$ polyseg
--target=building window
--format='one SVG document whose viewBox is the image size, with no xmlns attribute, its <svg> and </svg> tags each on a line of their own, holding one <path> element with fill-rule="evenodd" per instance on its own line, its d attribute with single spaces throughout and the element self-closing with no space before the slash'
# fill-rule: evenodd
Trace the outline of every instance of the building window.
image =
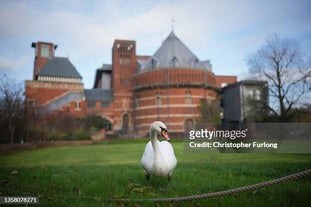
<svg viewBox="0 0 311 207">
<path fill-rule="evenodd" d="M 191 60 L 191 67 L 196 67 L 198 64 L 199 60 L 195 57 Z"/>
<path fill-rule="evenodd" d="M 191 92 L 190 91 L 186 91 L 185 94 L 185 104 L 192 104 Z"/>
<path fill-rule="evenodd" d="M 254 96 L 255 100 L 260 100 L 261 99 L 260 96 L 261 98 L 261 93 L 259 89 L 256 89 L 255 92 L 255 98 Z"/>
<path fill-rule="evenodd" d="M 81 102 L 80 101 L 76 101 L 75 104 L 75 110 L 81 110 Z"/>
<path fill-rule="evenodd" d="M 70 104 L 68 104 L 67 103 L 66 108 L 67 113 L 70 113 Z"/>
<path fill-rule="evenodd" d="M 179 66 L 178 59 L 175 57 L 173 57 L 172 61 L 172 65 L 174 68 Z"/>
<path fill-rule="evenodd" d="M 102 102 L 101 105 L 102 108 L 109 108 L 110 106 L 109 102 Z"/>
<path fill-rule="evenodd" d="M 151 62 L 151 67 L 153 68 L 157 68 L 158 66 L 158 61 L 154 59 L 152 59 Z"/>
<path fill-rule="evenodd" d="M 123 65 L 129 65 L 130 63 L 130 59 L 128 58 L 120 58 L 120 64 Z"/>
<path fill-rule="evenodd" d="M 90 101 L 92 102 L 87 102 L 87 107 L 90 108 L 95 108 L 96 106 L 96 102 Z"/>
<path fill-rule="evenodd" d="M 158 106 L 162 104 L 162 98 L 161 93 L 157 93 L 156 98 L 156 105 Z"/>
<path fill-rule="evenodd" d="M 129 119 L 129 115 L 128 114 L 124 114 L 122 117 L 122 131 L 125 133 L 127 133 L 129 128 L 129 124 L 130 120 Z"/>
<path fill-rule="evenodd" d="M 258 89 L 252 89 L 254 90 L 250 90 L 249 95 L 251 99 L 256 100 L 257 100 L 257 101 L 261 99 L 261 91 Z"/>
<path fill-rule="evenodd" d="M 139 97 L 138 95 L 135 99 L 134 104 L 135 102 L 135 108 L 139 108 Z"/>
<path fill-rule="evenodd" d="M 104 118 L 104 130 L 107 131 L 111 131 L 112 127 L 112 125 L 108 120 Z"/>
<path fill-rule="evenodd" d="M 44 44 L 42 45 L 41 46 L 41 57 L 47 57 L 45 58 L 50 57 L 50 49 L 49 45 Z"/>
</svg>

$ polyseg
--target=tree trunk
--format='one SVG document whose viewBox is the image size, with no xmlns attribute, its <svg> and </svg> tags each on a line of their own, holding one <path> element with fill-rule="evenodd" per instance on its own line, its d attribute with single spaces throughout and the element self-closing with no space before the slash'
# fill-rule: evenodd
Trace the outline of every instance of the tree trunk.
<svg viewBox="0 0 311 207">
<path fill-rule="evenodd" d="M 12 119 L 10 119 L 9 124 L 9 131 L 10 143 L 13 144 L 14 142 L 14 127 L 12 123 Z"/>
</svg>

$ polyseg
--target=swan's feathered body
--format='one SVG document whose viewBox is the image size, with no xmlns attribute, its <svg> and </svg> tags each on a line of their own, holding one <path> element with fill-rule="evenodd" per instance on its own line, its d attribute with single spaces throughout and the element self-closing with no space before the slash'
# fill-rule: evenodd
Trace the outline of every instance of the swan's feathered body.
<svg viewBox="0 0 311 207">
<path fill-rule="evenodd" d="M 156 176 L 161 176 L 170 178 L 177 163 L 177 160 L 175 156 L 173 148 L 169 141 L 169 139 L 166 133 L 167 132 L 166 127 L 162 122 L 155 122 L 151 125 L 150 132 L 150 140 L 147 144 L 144 151 L 141 162 L 143 167 L 146 171 L 148 175 L 150 174 Z M 157 138 L 157 132 L 163 136 L 167 140 L 160 142 Z"/>
</svg>

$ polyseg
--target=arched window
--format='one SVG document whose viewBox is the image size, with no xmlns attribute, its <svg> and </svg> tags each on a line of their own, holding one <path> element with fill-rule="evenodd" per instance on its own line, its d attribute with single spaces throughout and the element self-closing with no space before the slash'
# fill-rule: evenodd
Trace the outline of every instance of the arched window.
<svg viewBox="0 0 311 207">
<path fill-rule="evenodd" d="M 127 133 L 129 128 L 129 115 L 128 114 L 124 114 L 122 117 L 122 131 L 123 133 Z"/>
<path fill-rule="evenodd" d="M 112 127 L 112 125 L 109 121 L 108 119 L 104 118 L 103 119 L 103 128 L 107 131 L 111 131 Z"/>
<path fill-rule="evenodd" d="M 152 58 L 151 62 L 152 68 L 158 68 L 158 65 L 159 63 L 156 59 Z"/>
<path fill-rule="evenodd" d="M 188 136 L 188 138 L 190 134 L 189 133 L 190 131 L 195 129 L 195 124 L 193 120 L 194 119 L 189 118 L 185 120 L 184 125 L 184 130 L 185 136 Z"/>
<path fill-rule="evenodd" d="M 191 67 L 196 67 L 199 61 L 197 57 L 193 57 L 190 62 Z"/>
<path fill-rule="evenodd" d="M 186 91 L 185 94 L 185 104 L 192 104 L 191 92 L 190 91 Z"/>
<path fill-rule="evenodd" d="M 177 58 L 174 56 L 172 60 L 172 65 L 174 68 L 179 66 L 179 62 Z"/>
<path fill-rule="evenodd" d="M 156 105 L 159 106 L 162 104 L 162 96 L 160 92 L 158 92 L 156 96 Z"/>
</svg>

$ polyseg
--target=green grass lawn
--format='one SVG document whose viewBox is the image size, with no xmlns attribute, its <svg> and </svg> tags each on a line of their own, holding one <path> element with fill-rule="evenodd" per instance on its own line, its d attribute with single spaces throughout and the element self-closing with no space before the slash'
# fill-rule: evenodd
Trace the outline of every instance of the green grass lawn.
<svg viewBox="0 0 311 207">
<path fill-rule="evenodd" d="M 86 146 L 62 147 L 53 147 L 30 151 L 26 151 L 0 157 L 0 196 L 40 196 L 40 206 L 167 206 L 311 206 L 311 176 L 306 177 L 253 191 L 234 195 L 210 199 L 190 201 L 179 203 L 160 203 L 156 204 L 145 202 L 140 203 L 134 201 L 130 203 L 114 202 L 108 200 L 112 198 L 156 198 L 185 196 L 220 191 L 269 180 L 306 170 L 311 168 L 311 154 L 252 154 L 190 153 L 185 151 L 183 140 L 172 140 L 178 162 L 171 181 L 167 186 L 167 179 L 151 177 L 149 184 L 144 177 L 144 172 L 141 167 L 140 161 L 147 139 L 142 140 L 126 140 L 106 141 L 102 143 Z"/>
</svg>

